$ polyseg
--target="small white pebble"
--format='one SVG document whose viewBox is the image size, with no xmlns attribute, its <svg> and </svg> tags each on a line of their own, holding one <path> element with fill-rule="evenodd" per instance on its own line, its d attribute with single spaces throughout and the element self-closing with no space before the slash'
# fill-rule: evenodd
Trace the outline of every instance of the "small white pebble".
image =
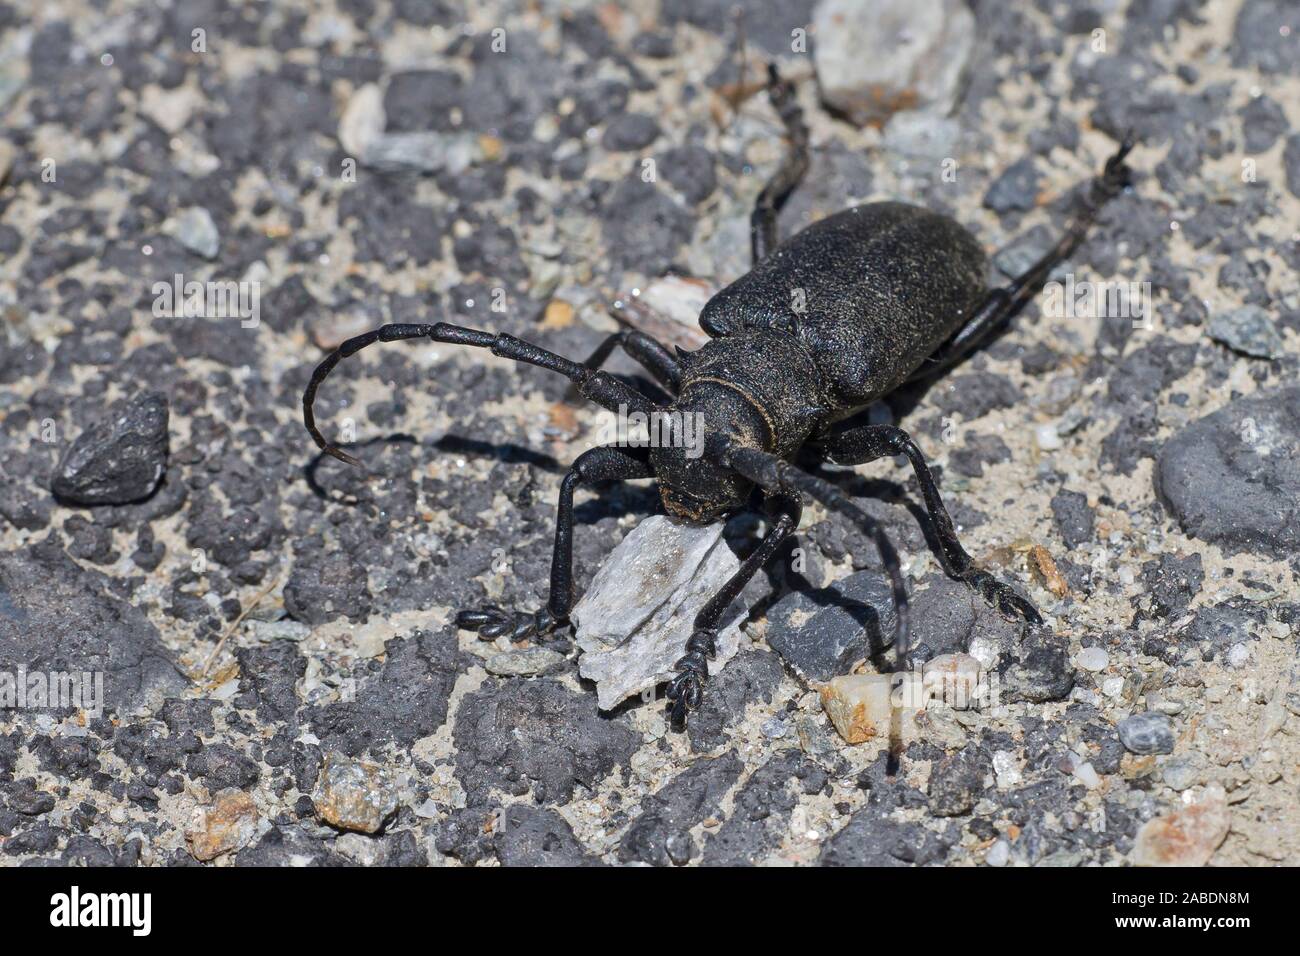
<svg viewBox="0 0 1300 956">
<path fill-rule="evenodd" d="M 1250 656 L 1250 650 L 1246 642 L 1242 642 L 1232 646 L 1228 653 L 1227 658 L 1229 665 L 1235 668 L 1243 666 L 1248 660 Z"/>
<path fill-rule="evenodd" d="M 1109 656 L 1104 649 L 1096 647 L 1083 648 L 1076 657 L 1076 662 L 1079 667 L 1091 672 L 1099 672 L 1105 669 L 1109 663 Z"/>
<path fill-rule="evenodd" d="M 1035 439 L 1039 448 L 1044 451 L 1052 451 L 1059 450 L 1063 444 L 1055 424 L 1046 424 L 1035 427 Z"/>
<path fill-rule="evenodd" d="M 1003 789 L 1014 786 L 1020 782 L 1022 778 L 1019 763 L 1015 754 L 1010 751 L 996 751 L 992 760 L 997 786 Z"/>
<path fill-rule="evenodd" d="M 1100 777 L 1092 766 L 1090 762 L 1081 762 L 1074 769 L 1074 777 L 1080 781 L 1084 786 L 1091 790 L 1096 789 L 1101 785 Z"/>
<path fill-rule="evenodd" d="M 1010 854 L 1009 844 L 1004 840 L 998 840 L 989 850 L 986 855 L 985 861 L 987 865 L 995 867 L 1002 867 L 1006 865 L 1009 860 Z"/>
<path fill-rule="evenodd" d="M 1108 697 L 1116 698 L 1121 695 L 1125 682 L 1123 677 L 1110 677 L 1103 681 L 1102 686 L 1103 693 Z"/>
</svg>

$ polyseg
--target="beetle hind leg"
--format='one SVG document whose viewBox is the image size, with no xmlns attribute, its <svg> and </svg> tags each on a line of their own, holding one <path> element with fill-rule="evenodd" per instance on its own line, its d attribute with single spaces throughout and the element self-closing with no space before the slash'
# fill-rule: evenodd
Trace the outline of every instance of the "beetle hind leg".
<svg viewBox="0 0 1300 956">
<path fill-rule="evenodd" d="M 751 240 L 752 264 L 756 264 L 766 257 L 777 245 L 777 214 L 788 197 L 804 178 L 809 166 L 809 133 L 795 95 L 793 84 L 781 78 L 774 64 L 769 64 L 768 96 L 784 125 L 789 142 L 789 150 L 775 173 L 760 193 L 751 216 Z"/>
<path fill-rule="evenodd" d="M 955 365 L 985 342 L 999 329 L 1009 322 L 1044 285 L 1053 271 L 1079 247 L 1102 207 L 1118 195 L 1131 183 L 1131 170 L 1124 162 L 1135 143 L 1131 132 L 1105 165 L 1102 172 L 1090 182 L 1078 210 L 1070 222 L 1063 237 L 1024 273 L 1005 286 L 989 291 L 967 322 L 908 378 L 908 382 L 927 378 Z"/>
</svg>

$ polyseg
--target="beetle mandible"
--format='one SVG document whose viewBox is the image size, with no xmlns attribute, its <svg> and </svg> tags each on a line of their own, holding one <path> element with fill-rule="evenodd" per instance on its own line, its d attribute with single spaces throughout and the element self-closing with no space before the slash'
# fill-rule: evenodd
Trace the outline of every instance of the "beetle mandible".
<svg viewBox="0 0 1300 956">
<path fill-rule="evenodd" d="M 487 348 L 495 355 L 539 366 L 570 378 L 581 396 L 611 411 L 660 412 L 665 420 L 700 414 L 707 425 L 702 455 L 664 443 L 648 448 L 601 446 L 579 455 L 561 482 L 548 602 L 536 613 L 490 608 L 459 611 L 457 623 L 486 639 L 539 637 L 567 624 L 574 599 L 572 572 L 573 496 L 578 484 L 654 477 L 667 514 L 692 523 L 707 523 L 744 508 L 757 485 L 771 522 L 767 534 L 700 613 L 667 692 L 673 725 L 679 729 L 701 701 L 720 622 L 728 606 L 798 526 L 805 495 L 851 519 L 876 542 L 891 583 L 896 608 L 895 645 L 901 653 L 908 651 L 908 601 L 897 553 L 878 525 L 835 485 L 794 465 L 791 460 L 805 445 L 830 464 L 855 465 L 886 457 L 905 456 L 917 478 L 944 570 L 1005 614 L 1038 625 L 1042 619 L 1033 605 L 976 564 L 961 545 L 925 458 L 911 436 L 894 425 L 843 426 L 844 420 L 897 388 L 951 367 L 1002 327 L 1080 244 L 1100 208 L 1129 184 L 1130 134 L 1092 182 L 1062 238 L 1026 272 L 1002 288 L 985 288 L 986 256 L 970 231 L 948 217 L 903 202 L 868 202 L 818 221 L 777 245 L 776 214 L 808 169 L 808 133 L 791 84 L 769 66 L 768 95 L 784 125 L 790 145 L 780 167 L 760 193 L 751 217 L 752 269 L 708 301 L 698 321 L 711 340 L 694 352 L 672 351 L 640 330 L 614 332 L 581 364 L 514 337 L 444 323 L 387 325 L 346 341 L 318 364 L 303 395 L 304 425 L 322 451 L 352 465 L 357 460 L 323 437 L 315 423 L 312 405 L 319 386 L 339 361 L 376 342 L 422 339 Z M 674 399 L 665 409 L 599 367 L 616 346 L 625 349 Z M 793 290 L 801 290 L 798 311 L 791 308 Z"/>
</svg>

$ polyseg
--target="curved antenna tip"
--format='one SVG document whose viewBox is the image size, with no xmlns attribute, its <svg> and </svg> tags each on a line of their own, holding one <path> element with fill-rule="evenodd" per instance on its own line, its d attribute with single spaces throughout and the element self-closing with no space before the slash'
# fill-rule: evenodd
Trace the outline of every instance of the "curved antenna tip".
<svg viewBox="0 0 1300 956">
<path fill-rule="evenodd" d="M 347 464 L 356 466 L 360 464 L 360 460 L 344 452 L 335 445 L 330 444 L 323 447 L 323 452 L 328 455 Z"/>
</svg>

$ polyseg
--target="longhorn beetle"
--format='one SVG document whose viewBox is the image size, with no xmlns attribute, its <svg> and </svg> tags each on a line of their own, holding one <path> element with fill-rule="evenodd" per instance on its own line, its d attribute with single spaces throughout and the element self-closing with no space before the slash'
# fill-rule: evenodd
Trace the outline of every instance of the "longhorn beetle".
<svg viewBox="0 0 1300 956">
<path fill-rule="evenodd" d="M 776 213 L 808 170 L 808 133 L 791 84 L 769 66 L 768 93 L 790 143 L 776 175 L 762 188 L 751 216 L 752 270 L 716 294 L 703 308 L 698 323 L 711 339 L 695 352 L 673 351 L 634 329 L 613 333 L 581 364 L 514 337 L 447 324 L 389 324 L 346 341 L 317 366 L 303 395 L 304 425 L 323 452 L 350 464 L 357 460 L 323 437 L 314 422 L 313 403 L 318 387 L 339 361 L 376 342 L 418 339 L 488 348 L 493 354 L 549 369 L 569 378 L 581 396 L 609 410 L 705 416 L 704 453 L 689 455 L 683 447 L 596 447 L 578 456 L 561 482 L 548 604 L 534 613 L 491 607 L 458 612 L 457 624 L 489 640 L 507 634 L 515 641 L 546 634 L 568 623 L 575 596 L 572 577 L 573 496 L 578 484 L 655 477 L 665 511 L 688 522 L 706 524 L 745 507 L 756 485 L 770 519 L 767 535 L 699 614 L 667 692 L 673 724 L 678 730 L 701 701 L 720 621 L 728 606 L 798 526 L 805 495 L 848 517 L 875 541 L 891 581 L 896 617 L 894 641 L 900 653 L 908 652 L 908 600 L 898 556 L 878 525 L 834 485 L 793 465 L 791 459 L 806 445 L 828 463 L 851 465 L 904 455 L 916 475 L 946 574 L 966 583 L 1003 614 L 1041 625 L 1036 607 L 975 563 L 960 544 L 922 451 L 905 431 L 892 425 L 845 426 L 844 420 L 903 385 L 937 373 L 957 363 L 1010 319 L 1081 242 L 1100 208 L 1130 183 L 1124 160 L 1134 144 L 1129 134 L 1087 191 L 1063 238 L 1027 271 L 1003 288 L 985 289 L 986 257 L 976 239 L 960 224 L 935 212 L 895 201 L 859 205 L 814 223 L 778 246 Z M 674 397 L 665 409 L 599 367 L 620 346 Z M 791 309 L 793 291 L 801 290 L 802 309 Z"/>
</svg>

